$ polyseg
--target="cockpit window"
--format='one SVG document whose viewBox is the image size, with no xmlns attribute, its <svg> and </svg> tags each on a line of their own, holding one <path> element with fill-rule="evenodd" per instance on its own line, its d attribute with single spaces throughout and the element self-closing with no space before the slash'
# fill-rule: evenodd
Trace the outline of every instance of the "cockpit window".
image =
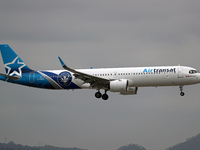
<svg viewBox="0 0 200 150">
<path fill-rule="evenodd" d="M 198 71 L 196 70 L 190 70 L 189 73 L 191 74 L 198 73 Z"/>
</svg>

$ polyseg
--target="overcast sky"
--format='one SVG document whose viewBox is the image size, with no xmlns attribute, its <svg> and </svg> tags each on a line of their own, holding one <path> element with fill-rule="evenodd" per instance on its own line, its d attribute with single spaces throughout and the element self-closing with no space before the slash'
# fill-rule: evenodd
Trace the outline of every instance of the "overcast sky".
<svg viewBox="0 0 200 150">
<path fill-rule="evenodd" d="M 183 65 L 190 66 L 200 70 L 200 4 L 200 0 L 177 0 L 171 1 L 149 0 L 103 0 L 99 1 L 87 0 L 82 1 L 74 0 L 36 0 L 32 1 L 22 0 L 0 0 L 0 43 L 9 44 L 30 68 L 38 70 L 55 69 L 62 69 L 57 57 L 61 56 L 68 65 L 74 68 L 124 67 L 139 66 Z M 179 87 L 139 88 L 138 95 L 128 96 L 122 96 L 116 93 L 108 93 L 110 97 L 108 101 L 99 100 L 94 97 L 95 90 L 53 91 L 25 87 L 4 82 L 0 82 L 0 142 L 4 142 L 6 138 L 20 144 L 35 145 L 51 145 L 65 147 L 77 147 L 92 150 L 115 150 L 121 146 L 132 143 L 141 145 L 148 150 L 163 150 L 200 133 L 200 101 L 199 97 L 200 85 L 184 86 L 185 97 L 180 97 Z M 0 72 L 5 73 L 2 60 L 0 62 Z"/>
</svg>

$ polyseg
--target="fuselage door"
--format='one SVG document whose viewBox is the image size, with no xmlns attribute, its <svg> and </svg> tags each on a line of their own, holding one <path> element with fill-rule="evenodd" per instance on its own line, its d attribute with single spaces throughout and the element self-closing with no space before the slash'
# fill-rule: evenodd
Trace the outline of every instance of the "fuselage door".
<svg viewBox="0 0 200 150">
<path fill-rule="evenodd" d="M 180 65 L 178 68 L 178 78 L 183 78 L 184 77 L 183 74 L 183 69 Z"/>
<path fill-rule="evenodd" d="M 113 72 L 113 78 L 116 79 L 117 77 L 117 72 Z"/>
<path fill-rule="evenodd" d="M 29 81 L 30 83 L 34 83 L 35 73 L 30 73 L 29 76 Z"/>
</svg>

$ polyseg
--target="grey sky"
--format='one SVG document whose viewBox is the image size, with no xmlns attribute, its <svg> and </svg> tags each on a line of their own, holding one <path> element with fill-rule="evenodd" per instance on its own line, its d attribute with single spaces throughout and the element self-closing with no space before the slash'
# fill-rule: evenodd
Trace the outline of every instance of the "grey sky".
<svg viewBox="0 0 200 150">
<path fill-rule="evenodd" d="M 7 0 L 0 0 L 0 43 L 7 43 L 16 51 L 29 67 L 37 70 L 48 69 L 62 69 L 57 57 L 61 56 L 64 61 L 73 68 L 126 67 L 134 66 L 173 65 L 181 64 L 199 69 L 200 43 L 200 0 L 185 0 L 163 1 L 158 0 L 144 1 L 131 0 L 119 1 L 98 1 L 87 0 L 83 1 L 71 0 L 67 1 L 39 0 L 32 1 L 20 0 L 15 1 Z M 86 148 L 90 150 L 113 150 L 130 143 L 141 145 L 149 150 L 163 150 L 168 147 L 183 141 L 189 137 L 193 136 L 200 132 L 199 108 L 200 104 L 199 95 L 200 85 L 186 86 L 183 91 L 187 94 L 183 97 L 179 97 L 179 87 L 139 88 L 138 95 L 132 96 L 121 96 L 115 93 L 109 93 L 110 98 L 107 102 L 93 98 L 95 91 L 91 90 L 59 91 L 53 91 L 37 89 L 0 82 L 0 142 L 6 137 L 16 143 L 32 145 L 45 144 L 58 146 Z M 0 71 L 5 73 L 1 60 Z"/>
</svg>

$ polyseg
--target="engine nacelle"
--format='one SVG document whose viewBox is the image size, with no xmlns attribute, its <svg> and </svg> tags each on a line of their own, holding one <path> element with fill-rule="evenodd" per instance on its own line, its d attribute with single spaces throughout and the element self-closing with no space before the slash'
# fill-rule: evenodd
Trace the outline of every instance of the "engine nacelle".
<svg viewBox="0 0 200 150">
<path fill-rule="evenodd" d="M 128 80 L 124 79 L 119 79 L 121 80 L 115 80 L 110 82 L 110 91 L 112 92 L 116 92 L 127 91 L 128 85 Z"/>
<path fill-rule="evenodd" d="M 132 95 L 137 94 L 138 87 L 129 87 L 129 81 L 126 79 L 122 79 L 118 80 L 115 80 L 110 82 L 110 91 L 113 92 L 120 92 L 120 94 L 125 95 Z"/>
</svg>

